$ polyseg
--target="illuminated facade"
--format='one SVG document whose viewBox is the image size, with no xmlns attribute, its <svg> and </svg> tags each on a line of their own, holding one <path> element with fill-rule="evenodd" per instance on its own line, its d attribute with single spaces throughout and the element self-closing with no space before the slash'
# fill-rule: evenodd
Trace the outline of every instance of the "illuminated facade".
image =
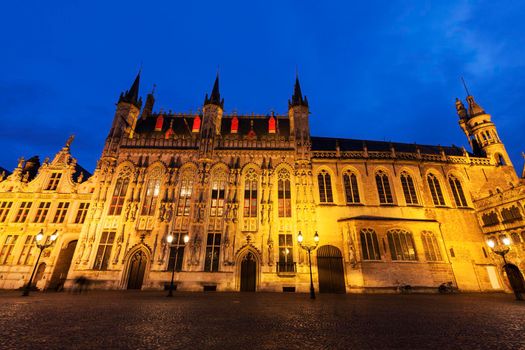
<svg viewBox="0 0 525 350">
<path fill-rule="evenodd" d="M 488 291 L 502 289 L 498 263 L 485 246 L 486 227 L 481 221 L 487 206 L 485 198 L 499 190 L 505 192 L 523 188 L 489 115 L 468 95 L 468 109 L 460 101 L 456 102 L 461 127 L 469 140 L 471 153 L 462 148 L 318 137 L 310 135 L 308 101 L 302 94 L 297 78 L 287 115 L 225 115 L 217 77 L 210 96 L 206 95 L 202 111 L 196 115 L 153 112 L 154 96 L 148 93 L 144 106 L 139 96 L 139 79 L 138 75 L 131 88 L 120 96 L 115 116 L 100 159 L 92 177 L 79 167 L 69 153 L 70 140 L 51 162 L 35 165 L 32 176 L 22 160 L 14 172 L 0 182 L 0 288 L 18 288 L 28 280 L 32 261 L 31 239 L 41 227 L 49 234 L 56 228 L 61 233 L 58 242 L 42 261 L 37 286 L 53 288 L 66 280 L 66 285 L 80 275 L 92 279 L 96 288 L 119 289 L 162 289 L 168 284 L 174 268 L 177 290 L 260 291 L 307 291 L 309 287 L 308 259 L 296 240 L 299 230 L 307 241 L 319 232 L 320 243 L 313 256 L 314 284 L 323 292 L 393 291 L 398 284 L 409 284 L 422 290 L 436 290 L 440 283 L 451 281 L 463 291 Z M 513 209 L 515 226 L 523 227 L 523 190 Z M 493 195 L 494 205 L 503 204 L 502 199 Z M 167 244 L 168 233 L 175 236 L 173 243 Z M 182 240 L 185 235 L 190 236 L 187 244 Z"/>
</svg>

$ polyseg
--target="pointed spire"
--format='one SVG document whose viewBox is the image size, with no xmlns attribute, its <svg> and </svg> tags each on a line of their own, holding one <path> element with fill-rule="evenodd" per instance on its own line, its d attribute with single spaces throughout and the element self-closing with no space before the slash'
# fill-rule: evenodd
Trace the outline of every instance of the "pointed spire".
<svg viewBox="0 0 525 350">
<path fill-rule="evenodd" d="M 483 108 L 476 103 L 473 97 L 474 96 L 469 95 L 468 97 L 467 95 L 467 100 L 469 107 L 468 106 L 469 117 L 471 118 L 478 115 L 485 114 L 486 114 Z"/>
<path fill-rule="evenodd" d="M 294 87 L 294 93 L 291 100 L 289 100 L 289 107 L 301 106 L 308 107 L 308 102 L 306 96 L 303 97 L 299 81 L 298 73 L 296 71 L 296 79 Z"/>
<path fill-rule="evenodd" d="M 216 78 L 213 86 L 211 94 L 209 99 L 207 93 L 206 95 L 204 104 L 206 105 L 209 104 L 213 104 L 219 106 L 223 109 L 224 103 L 224 99 L 221 100 L 219 89 L 219 73 L 217 72 Z"/>
<path fill-rule="evenodd" d="M 140 69 L 130 89 L 126 91 L 127 92 L 121 94 L 118 102 L 126 102 L 135 105 L 136 107 L 140 108 L 142 104 L 142 100 L 139 96 L 139 87 L 140 81 L 141 69 Z"/>
</svg>

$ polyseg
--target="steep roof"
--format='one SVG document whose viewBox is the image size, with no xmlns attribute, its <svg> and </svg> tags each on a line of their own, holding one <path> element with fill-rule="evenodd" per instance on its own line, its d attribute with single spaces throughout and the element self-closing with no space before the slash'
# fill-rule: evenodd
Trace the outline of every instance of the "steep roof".
<svg viewBox="0 0 525 350">
<path fill-rule="evenodd" d="M 311 137 L 312 147 L 312 151 L 335 151 L 338 145 L 340 151 L 363 151 L 365 147 L 369 151 L 373 151 L 384 152 L 391 151 L 391 148 L 398 152 L 415 153 L 419 152 L 423 154 L 439 154 L 444 151 L 445 155 L 458 156 L 464 155 L 463 148 L 455 146 L 446 146 L 424 145 L 413 143 L 405 143 L 381 141 L 338 138 L 322 137 Z M 469 155 L 473 156 L 475 155 L 469 152 Z"/>
</svg>

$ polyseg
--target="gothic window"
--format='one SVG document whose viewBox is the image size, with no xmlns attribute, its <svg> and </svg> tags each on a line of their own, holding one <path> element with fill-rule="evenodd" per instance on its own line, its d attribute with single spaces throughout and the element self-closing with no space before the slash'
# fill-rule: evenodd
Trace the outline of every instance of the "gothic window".
<svg viewBox="0 0 525 350">
<path fill-rule="evenodd" d="M 387 236 L 392 260 L 409 261 L 417 261 L 417 256 L 413 239 L 412 234 L 404 230 L 396 229 L 387 231 Z"/>
<path fill-rule="evenodd" d="M 17 214 L 15 220 L 16 223 L 22 223 L 26 221 L 29 211 L 32 205 L 32 202 L 22 202 L 20 206 Z"/>
<path fill-rule="evenodd" d="M 250 169 L 246 175 L 245 179 L 244 196 L 244 217 L 257 217 L 257 192 L 258 188 L 257 175 L 253 169 Z"/>
<path fill-rule="evenodd" d="M 4 223 L 12 206 L 12 203 L 14 202 L 1 202 L 0 205 L 0 223 Z"/>
<path fill-rule="evenodd" d="M 278 217 L 291 217 L 291 192 L 290 175 L 288 171 L 283 169 L 278 172 Z"/>
<path fill-rule="evenodd" d="M 501 215 L 505 223 L 521 220 L 522 218 L 519 208 L 513 205 L 512 207 L 508 208 L 503 208 L 501 211 Z"/>
<path fill-rule="evenodd" d="M 361 251 L 363 260 L 381 260 L 380 250 L 377 235 L 375 231 L 371 229 L 362 229 L 360 232 Z"/>
<path fill-rule="evenodd" d="M 205 261 L 204 272 L 215 272 L 219 271 L 220 244 L 221 244 L 221 233 L 209 233 L 207 237 L 207 241 Z"/>
<path fill-rule="evenodd" d="M 333 198 L 330 174 L 325 170 L 321 170 L 318 175 L 318 181 L 320 200 L 321 203 L 331 203 L 333 202 Z"/>
<path fill-rule="evenodd" d="M 154 215 L 157 204 L 160 191 L 161 180 L 158 176 L 157 178 L 151 177 L 148 181 L 146 186 L 144 199 L 143 204 L 141 211 L 141 215 L 150 216 Z"/>
<path fill-rule="evenodd" d="M 451 188 L 454 198 L 457 207 L 466 207 L 468 206 L 467 202 L 462 186 L 461 182 L 455 177 L 451 175 L 450 177 L 449 175 L 449 184 Z"/>
<path fill-rule="evenodd" d="M 21 265 L 32 265 L 33 261 L 33 249 L 35 245 L 34 243 L 35 239 L 35 236 L 31 235 L 27 235 L 20 255 L 18 260 L 18 264 Z"/>
<path fill-rule="evenodd" d="M 279 234 L 279 260 L 278 265 L 279 272 L 294 272 L 294 268 L 295 268 L 294 264 L 293 253 L 293 236 L 290 234 Z"/>
<path fill-rule="evenodd" d="M 498 153 L 495 156 L 497 164 L 497 165 L 501 166 L 505 166 L 506 164 L 506 163 L 502 155 Z"/>
<path fill-rule="evenodd" d="M 445 206 L 445 202 L 442 191 L 439 181 L 436 176 L 430 173 L 429 175 L 428 173 L 427 179 L 429 187 L 432 197 L 434 205 L 439 206 Z"/>
<path fill-rule="evenodd" d="M 179 197 L 178 200 L 176 216 L 189 216 L 190 212 L 190 206 L 192 194 L 193 186 L 193 179 L 186 177 L 180 181 Z"/>
<path fill-rule="evenodd" d="M 515 244 L 518 244 L 522 242 L 521 238 L 517 232 L 512 232 L 511 235 L 512 242 Z"/>
<path fill-rule="evenodd" d="M 482 216 L 483 226 L 487 227 L 488 226 L 493 226 L 499 224 L 499 219 L 497 213 L 493 211 L 492 211 L 488 213 L 484 213 Z"/>
<path fill-rule="evenodd" d="M 125 178 L 119 177 L 116 182 L 109 208 L 108 215 L 120 215 L 124 204 L 125 198 L 129 183 L 129 179 Z"/>
<path fill-rule="evenodd" d="M 75 224 L 83 224 L 85 220 L 87 213 L 89 209 L 90 204 L 86 202 L 83 202 L 79 204 L 79 206 L 75 220 Z"/>
<path fill-rule="evenodd" d="M 440 251 L 438 243 L 433 233 L 428 231 L 422 231 L 421 237 L 425 253 L 425 257 L 427 261 L 442 261 L 442 257 Z"/>
<path fill-rule="evenodd" d="M 211 232 L 211 231 L 220 232 L 222 231 L 223 223 L 226 189 L 227 178 L 227 174 L 223 172 L 217 171 L 212 176 L 211 188 L 210 215 L 208 225 L 208 231 Z"/>
<path fill-rule="evenodd" d="M 113 245 L 115 238 L 115 231 L 103 231 L 101 237 L 98 248 L 93 269 L 94 270 L 107 270 L 108 268 L 110 258 Z"/>
<path fill-rule="evenodd" d="M 0 252 L 0 264 L 10 264 L 12 261 L 13 257 L 12 253 L 15 245 L 18 238 L 18 235 L 7 235 L 2 248 Z"/>
<path fill-rule="evenodd" d="M 406 203 L 408 205 L 415 205 L 419 204 L 415 188 L 414 182 L 411 175 L 404 171 L 400 174 L 400 178 Z"/>
<path fill-rule="evenodd" d="M 377 172 L 375 176 L 378 193 L 379 199 L 380 204 L 393 204 L 393 198 L 389 182 L 388 176 L 385 172 L 381 170 Z"/>
<path fill-rule="evenodd" d="M 45 190 L 49 190 L 52 191 L 56 190 L 60 181 L 62 174 L 63 173 L 53 172 L 51 175 L 46 187 Z"/>
<path fill-rule="evenodd" d="M 182 266 L 184 254 L 185 244 L 183 238 L 188 233 L 184 232 L 182 233 L 173 233 L 174 239 L 170 247 L 170 251 L 169 256 L 167 270 L 172 272 L 174 268 L 178 272 L 182 270 Z"/>
<path fill-rule="evenodd" d="M 225 190 L 226 184 L 225 177 L 215 178 L 211 185 L 211 193 L 210 216 L 212 217 L 222 217 L 224 213 Z"/>
<path fill-rule="evenodd" d="M 52 222 L 55 223 L 63 223 L 69 207 L 69 202 L 59 202 L 57 208 L 55 215 Z"/>
<path fill-rule="evenodd" d="M 352 172 L 345 172 L 343 175 L 343 183 L 345 192 L 346 202 L 347 204 L 351 204 L 360 203 L 360 199 L 356 174 Z"/>
<path fill-rule="evenodd" d="M 51 204 L 51 202 L 40 202 L 35 216 L 33 222 L 36 223 L 43 223 L 45 220 L 49 211 Z"/>
<path fill-rule="evenodd" d="M 258 175 L 254 169 L 249 169 L 245 175 L 244 184 L 244 193 L 243 214 L 244 218 L 243 223 L 243 230 L 248 231 L 255 231 L 257 228 L 258 189 Z"/>
</svg>

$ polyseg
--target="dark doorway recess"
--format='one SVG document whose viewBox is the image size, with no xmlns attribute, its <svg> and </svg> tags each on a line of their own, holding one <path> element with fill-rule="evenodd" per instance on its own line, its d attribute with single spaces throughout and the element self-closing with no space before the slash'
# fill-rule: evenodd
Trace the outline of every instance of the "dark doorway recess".
<svg viewBox="0 0 525 350">
<path fill-rule="evenodd" d="M 336 247 L 330 245 L 326 245 L 319 248 L 317 252 L 318 273 L 319 279 L 319 291 L 322 293 L 345 293 L 345 285 L 342 254 L 340 250 Z"/>
<path fill-rule="evenodd" d="M 256 288 L 256 261 L 254 255 L 249 251 L 244 257 L 241 264 L 241 277 L 240 290 L 244 292 L 255 292 Z"/>
<path fill-rule="evenodd" d="M 143 251 L 139 250 L 131 257 L 130 261 L 128 282 L 127 289 L 141 289 L 142 287 L 146 265 L 147 265 L 147 259 L 146 255 Z"/>
</svg>

